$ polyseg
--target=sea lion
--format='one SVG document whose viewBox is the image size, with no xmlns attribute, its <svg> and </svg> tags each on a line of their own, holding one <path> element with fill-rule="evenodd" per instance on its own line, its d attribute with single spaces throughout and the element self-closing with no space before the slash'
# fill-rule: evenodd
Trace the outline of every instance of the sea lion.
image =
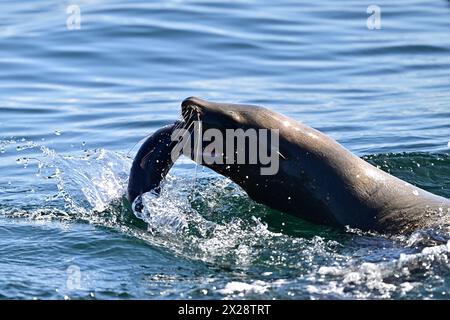
<svg viewBox="0 0 450 320">
<path fill-rule="evenodd" d="M 229 178 L 243 188 L 253 200 L 283 212 L 317 223 L 341 227 L 348 226 L 366 231 L 370 230 L 385 233 L 409 233 L 418 229 L 447 225 L 450 221 L 450 200 L 421 189 L 381 170 L 353 154 L 333 139 L 319 131 L 286 116 L 263 107 L 224 103 L 213 103 L 193 96 L 182 101 L 182 113 L 187 124 L 194 120 L 201 120 L 203 132 L 213 127 L 224 133 L 228 129 L 276 129 L 279 133 L 279 149 L 280 159 L 278 172 L 272 176 L 262 175 L 258 164 L 202 164 Z M 195 155 L 191 153 L 191 158 L 195 159 Z"/>
<path fill-rule="evenodd" d="M 253 200 L 278 210 L 316 223 L 340 227 L 348 226 L 366 231 L 375 231 L 392 234 L 406 234 L 418 229 L 434 228 L 448 225 L 450 221 L 450 200 L 430 193 L 391 175 L 379 169 L 353 154 L 333 139 L 317 130 L 279 113 L 260 106 L 210 102 L 193 96 L 184 100 L 181 106 L 184 123 L 178 123 L 161 129 L 146 141 L 137 154 L 132 167 L 128 191 L 130 202 L 140 194 L 158 188 L 160 182 L 176 160 L 179 154 L 172 152 L 180 142 L 174 141 L 175 131 L 181 127 L 189 128 L 191 136 L 195 134 L 192 123 L 200 120 L 202 133 L 210 129 L 219 130 L 225 138 L 227 130 L 269 129 L 277 130 L 279 139 L 276 150 L 279 155 L 278 171 L 271 175 L 261 175 L 261 163 L 228 163 L 226 153 L 210 155 L 204 153 L 208 144 L 202 140 L 201 147 L 202 155 L 224 158 L 216 163 L 207 163 L 199 160 L 195 145 L 187 155 L 194 160 L 229 178 L 240 186 Z M 273 147 L 269 142 L 263 151 L 267 153 L 274 152 Z M 235 153 L 243 152 L 236 148 Z"/>
</svg>

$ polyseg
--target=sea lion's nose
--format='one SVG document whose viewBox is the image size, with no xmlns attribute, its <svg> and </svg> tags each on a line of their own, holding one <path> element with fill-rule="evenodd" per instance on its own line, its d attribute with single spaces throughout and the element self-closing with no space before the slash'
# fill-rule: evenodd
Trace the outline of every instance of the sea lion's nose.
<svg viewBox="0 0 450 320">
<path fill-rule="evenodd" d="M 207 101 L 197 97 L 188 97 L 183 101 L 181 105 L 182 105 L 182 109 L 186 108 L 192 105 L 197 105 L 199 106 L 207 103 Z"/>
<path fill-rule="evenodd" d="M 186 116 L 190 114 L 190 111 L 195 111 L 197 114 L 202 112 L 202 108 L 204 108 L 208 103 L 207 101 L 197 97 L 188 97 L 182 102 L 181 107 L 183 116 Z"/>
</svg>

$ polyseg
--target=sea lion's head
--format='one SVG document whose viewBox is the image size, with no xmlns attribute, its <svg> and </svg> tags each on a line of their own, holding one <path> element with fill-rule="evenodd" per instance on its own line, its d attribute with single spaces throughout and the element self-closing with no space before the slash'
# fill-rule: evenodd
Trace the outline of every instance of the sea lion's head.
<svg viewBox="0 0 450 320">
<path fill-rule="evenodd" d="M 280 115 L 264 107 L 249 105 L 210 102 L 196 97 L 191 97 L 184 100 L 181 105 L 183 118 L 186 127 L 191 133 L 191 147 L 190 157 L 196 162 L 211 168 L 217 172 L 230 178 L 242 186 L 246 186 L 246 182 L 256 176 L 265 176 L 277 174 L 281 154 L 279 147 L 279 121 L 273 121 Z"/>
<path fill-rule="evenodd" d="M 189 97 L 181 103 L 183 117 L 186 122 L 198 120 L 202 121 L 205 129 L 212 128 L 225 132 L 226 129 L 267 129 L 267 120 L 274 112 L 266 108 L 252 105 L 236 104 L 211 102 L 195 97 Z"/>
</svg>

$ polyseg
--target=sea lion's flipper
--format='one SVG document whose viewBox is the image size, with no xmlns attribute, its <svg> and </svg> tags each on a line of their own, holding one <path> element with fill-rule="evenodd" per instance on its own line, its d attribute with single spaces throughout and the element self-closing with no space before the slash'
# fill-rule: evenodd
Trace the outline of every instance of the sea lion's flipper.
<svg viewBox="0 0 450 320">
<path fill-rule="evenodd" d="M 146 192 L 153 191 L 159 194 L 160 188 L 160 184 L 172 166 L 175 159 L 172 159 L 172 151 L 176 144 L 171 138 L 172 134 L 176 129 L 181 127 L 181 123 L 177 122 L 173 124 L 163 127 L 150 136 L 142 145 L 138 151 L 133 162 L 130 174 L 128 186 L 128 198 L 131 203 L 139 196 Z"/>
</svg>

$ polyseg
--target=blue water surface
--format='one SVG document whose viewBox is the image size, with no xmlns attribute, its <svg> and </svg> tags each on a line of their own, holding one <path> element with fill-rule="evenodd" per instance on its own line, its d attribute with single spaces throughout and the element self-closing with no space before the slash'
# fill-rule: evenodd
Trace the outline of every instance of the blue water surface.
<svg viewBox="0 0 450 320">
<path fill-rule="evenodd" d="M 199 96 L 210 100 L 265 105 L 329 134 L 353 152 L 397 176 L 434 193 L 450 198 L 450 1 L 376 1 L 381 13 L 381 30 L 367 27 L 371 2 L 362 0 L 335 1 L 173 0 L 132 1 L 102 0 L 46 1 L 27 0 L 11 3 L 0 1 L 0 298 L 9 299 L 331 299 L 448 299 L 450 292 L 450 242 L 423 231 L 404 238 L 317 226 L 258 205 L 227 179 L 182 160 L 171 171 L 160 198 L 148 198 L 149 212 L 136 218 L 124 197 L 130 165 L 139 141 L 149 134 L 180 117 L 180 103 L 186 96 Z M 76 14 L 79 7 L 81 20 L 78 29 Z"/>
</svg>

